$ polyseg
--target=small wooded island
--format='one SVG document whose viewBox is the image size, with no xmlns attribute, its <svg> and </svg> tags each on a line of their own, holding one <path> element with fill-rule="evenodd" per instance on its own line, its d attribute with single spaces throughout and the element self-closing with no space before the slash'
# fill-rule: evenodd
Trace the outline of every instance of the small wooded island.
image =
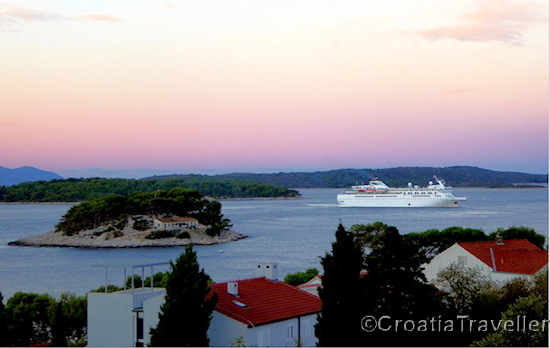
<svg viewBox="0 0 550 348">
<path fill-rule="evenodd" d="M 191 175 L 184 178 L 156 178 L 134 179 L 99 178 L 75 178 L 28 182 L 10 186 L 0 186 L 0 202 L 76 202 L 99 198 L 107 194 L 126 195 L 141 192 L 155 192 L 159 190 L 170 190 L 174 188 L 192 189 L 198 191 L 201 195 L 221 199 L 251 199 L 264 198 L 268 199 L 281 198 L 297 198 L 301 195 L 297 191 L 276 185 L 232 179 L 219 178 L 197 175 Z"/>
<path fill-rule="evenodd" d="M 8 245 L 102 248 L 159 247 L 179 246 L 190 244 L 206 245 L 227 242 L 244 238 L 247 236 L 230 231 L 231 223 L 229 219 L 223 217 L 220 203 L 216 200 L 204 198 L 197 190 L 174 188 L 168 191 L 162 190 L 154 192 L 138 192 L 127 195 L 110 194 L 80 203 L 70 208 L 52 232 L 11 242 Z"/>
</svg>

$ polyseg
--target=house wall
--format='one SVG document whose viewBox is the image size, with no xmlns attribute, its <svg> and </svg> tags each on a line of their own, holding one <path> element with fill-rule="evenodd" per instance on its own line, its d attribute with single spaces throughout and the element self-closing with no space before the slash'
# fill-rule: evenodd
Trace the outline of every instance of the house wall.
<svg viewBox="0 0 550 348">
<path fill-rule="evenodd" d="M 484 274 L 489 276 L 493 273 L 491 268 L 464 249 L 457 244 L 456 243 L 433 258 L 429 264 L 425 265 L 424 273 L 428 281 L 431 282 L 435 280 L 439 272 L 454 263 L 459 263 L 459 257 L 464 257 L 465 262 L 463 266 L 471 268 L 477 268 Z"/>
<path fill-rule="evenodd" d="M 306 287 L 300 288 L 300 290 L 305 291 L 315 296 L 319 297 L 319 292 L 318 294 L 319 289 L 319 286 L 312 286 L 310 287 Z"/>
<path fill-rule="evenodd" d="M 154 218 L 153 223 L 153 228 L 156 230 L 164 230 L 168 231 L 177 230 L 181 230 L 185 228 L 187 229 L 194 228 L 198 228 L 198 223 L 195 221 L 173 222 L 167 222 L 165 223 L 160 221 Z"/>
<path fill-rule="evenodd" d="M 245 324 L 214 311 L 213 319 L 208 332 L 211 346 L 230 346 L 240 337 L 242 337 L 246 346 L 281 346 L 292 347 L 297 346 L 298 340 L 298 318 L 294 318 L 249 328 Z M 316 322 L 316 314 L 300 317 L 301 346 L 315 346 L 317 342 L 314 332 L 314 326 Z"/>
<path fill-rule="evenodd" d="M 276 346 L 295 347 L 298 343 L 298 317 L 286 320 L 259 326 L 249 329 L 249 333 L 247 336 L 247 345 L 268 346 Z M 316 322 L 316 314 L 300 317 L 301 346 L 316 346 L 317 340 L 314 334 L 314 326 Z"/>
<path fill-rule="evenodd" d="M 88 346 L 93 347 L 122 346 L 135 346 L 136 338 L 136 314 L 132 311 L 134 304 L 134 298 L 133 294 L 101 293 L 88 293 Z M 210 340 L 210 346 L 230 346 L 241 336 L 246 346 L 296 346 L 298 342 L 298 318 L 290 319 L 250 328 L 245 324 L 214 311 L 212 320 L 207 334 Z M 150 329 L 158 324 L 160 309 L 166 295 L 160 294 L 144 300 L 142 313 L 144 334 L 143 341 L 146 345 L 150 345 Z M 314 332 L 314 326 L 316 322 L 316 314 L 300 317 L 301 346 L 315 346 L 317 342 Z"/>
<path fill-rule="evenodd" d="M 218 312 L 214 311 L 207 334 L 210 341 L 209 346 L 229 346 L 241 337 L 244 339 L 246 346 L 256 345 L 256 340 L 252 342 L 248 336 L 249 331 L 246 325 L 240 322 L 230 318 Z"/>
<path fill-rule="evenodd" d="M 135 315 L 132 311 L 133 305 L 133 296 L 128 294 L 116 294 L 94 293 L 90 292 L 87 297 L 87 317 L 88 339 L 88 346 L 92 347 L 135 346 Z"/>
<path fill-rule="evenodd" d="M 529 280 L 534 278 L 534 275 L 522 274 L 513 273 L 497 272 L 491 272 L 490 276 L 492 280 L 496 282 L 502 284 L 511 281 L 511 280 L 520 278 Z"/>
</svg>

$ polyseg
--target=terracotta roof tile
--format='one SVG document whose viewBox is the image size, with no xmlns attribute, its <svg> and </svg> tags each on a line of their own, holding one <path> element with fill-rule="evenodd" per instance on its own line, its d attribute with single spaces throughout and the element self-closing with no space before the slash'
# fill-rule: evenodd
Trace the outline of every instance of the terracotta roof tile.
<svg viewBox="0 0 550 348">
<path fill-rule="evenodd" d="M 548 264 L 548 251 L 542 250 L 524 238 L 519 240 L 504 240 L 502 245 L 498 244 L 494 241 L 474 242 L 459 242 L 458 244 L 463 248 L 493 269 L 493 263 L 491 255 L 491 248 L 492 248 L 495 260 L 496 271 L 501 272 L 523 274 L 534 274 L 543 267 Z"/>
<path fill-rule="evenodd" d="M 321 302 L 318 297 L 279 281 L 273 281 L 263 277 L 236 281 L 238 284 L 238 296 L 233 296 L 227 292 L 227 282 L 212 284 L 212 292 L 218 293 L 218 302 L 216 306 L 216 311 L 245 324 L 249 326 L 256 326 L 264 324 L 319 312 L 321 309 Z M 237 305 L 234 301 L 237 301 L 247 306 L 243 308 Z"/>
</svg>

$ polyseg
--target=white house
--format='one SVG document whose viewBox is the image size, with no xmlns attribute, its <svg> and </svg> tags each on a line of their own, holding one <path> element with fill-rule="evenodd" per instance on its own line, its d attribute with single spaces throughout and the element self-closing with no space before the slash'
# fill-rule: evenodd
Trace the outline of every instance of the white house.
<svg viewBox="0 0 550 348">
<path fill-rule="evenodd" d="M 199 223 L 197 219 L 189 217 L 171 216 L 173 217 L 153 217 L 153 230 L 170 231 L 178 231 L 191 229 L 195 229 L 199 227 Z"/>
<path fill-rule="evenodd" d="M 548 265 L 548 251 L 542 250 L 524 238 L 519 240 L 490 241 L 476 242 L 462 242 L 456 243 L 433 258 L 429 264 L 425 265 L 424 272 L 428 281 L 436 280 L 438 272 L 448 267 L 453 263 L 457 263 L 466 267 L 475 268 L 479 270 L 491 280 L 499 282 L 505 282 L 518 277 L 525 278 L 532 278 L 537 274 L 546 270 Z"/>
<path fill-rule="evenodd" d="M 321 301 L 315 296 L 277 280 L 277 264 L 263 263 L 257 266 L 262 277 L 212 284 L 212 294 L 217 292 L 218 300 L 208 332 L 211 346 L 228 346 L 240 339 L 248 346 L 316 346 L 314 330 L 316 315 L 321 309 Z M 149 330 L 157 325 L 159 312 L 165 296 L 164 289 L 143 288 L 111 293 L 88 293 L 88 346 L 138 346 L 150 343 Z"/>
<path fill-rule="evenodd" d="M 261 277 L 224 283 L 213 284 L 213 291 L 218 294 L 218 303 L 208 333 L 211 346 L 231 346 L 238 338 L 242 338 L 244 344 L 248 346 L 316 346 L 316 340 L 314 332 L 314 326 L 316 322 L 316 315 L 321 309 L 321 302 L 318 297 L 298 289 L 282 282 Z"/>
<path fill-rule="evenodd" d="M 160 288 L 136 288 L 128 290 L 110 293 L 89 292 L 87 298 L 87 312 L 88 346 L 93 347 L 107 347 L 120 346 L 135 347 L 140 346 L 149 341 L 149 328 L 153 327 L 152 322 L 157 322 L 159 318 L 152 318 L 154 310 L 158 313 L 159 301 L 163 299 L 165 290 Z"/>
</svg>

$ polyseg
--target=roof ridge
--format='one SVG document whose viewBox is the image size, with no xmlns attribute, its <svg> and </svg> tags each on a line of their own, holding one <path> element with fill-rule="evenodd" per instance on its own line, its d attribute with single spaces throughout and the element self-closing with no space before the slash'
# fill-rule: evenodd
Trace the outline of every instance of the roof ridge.
<svg viewBox="0 0 550 348">
<path fill-rule="evenodd" d="M 258 280 L 264 278 L 267 280 L 268 279 L 264 277 L 266 276 L 262 276 L 260 277 L 248 278 L 244 279 L 234 280 L 229 280 L 224 282 L 220 282 L 212 283 L 212 285 L 216 285 L 225 284 L 231 282 L 238 282 L 247 281 Z"/>
<path fill-rule="evenodd" d="M 495 243 L 498 241 L 496 240 L 486 240 L 484 241 L 460 241 L 456 243 L 460 244 L 464 244 L 483 243 Z M 515 238 L 513 239 L 504 239 L 503 242 L 510 241 L 526 241 L 534 245 L 534 244 L 530 242 L 527 238 Z"/>
<path fill-rule="evenodd" d="M 282 282 L 281 283 L 288 287 L 292 288 L 293 290 L 297 290 L 302 292 L 308 295 L 320 300 L 319 297 L 308 292 L 299 290 L 300 289 L 296 286 L 293 286 L 289 284 Z M 322 284 L 321 285 L 322 287 Z"/>
</svg>

